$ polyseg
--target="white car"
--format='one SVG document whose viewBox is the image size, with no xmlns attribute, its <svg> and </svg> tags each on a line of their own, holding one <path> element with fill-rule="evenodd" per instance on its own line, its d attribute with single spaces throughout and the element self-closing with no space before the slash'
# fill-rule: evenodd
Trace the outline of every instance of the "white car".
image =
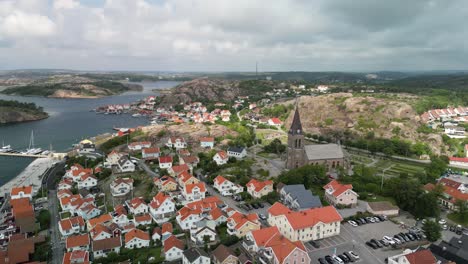
<svg viewBox="0 0 468 264">
<path fill-rule="evenodd" d="M 392 238 L 388 236 L 384 236 L 383 239 L 385 241 L 387 241 L 390 245 L 394 245 L 396 243 L 393 238 Z"/>
<path fill-rule="evenodd" d="M 347 252 L 354 258 L 357 259 L 359 259 L 359 255 L 358 255 L 352 251 Z"/>
<path fill-rule="evenodd" d="M 445 225 L 446 224 L 446 220 L 445 219 L 441 219 L 437 222 L 441 225 Z"/>
<path fill-rule="evenodd" d="M 332 257 L 332 259 L 336 262 L 340 264 L 344 264 L 344 261 L 342 259 L 335 255 L 335 256 Z"/>
<path fill-rule="evenodd" d="M 393 240 L 396 244 L 400 245 L 398 244 L 402 244 L 402 240 L 401 242 L 398 238 L 393 238 Z"/>
<path fill-rule="evenodd" d="M 351 220 L 348 221 L 348 222 L 351 226 L 356 227 L 358 226 L 357 223 Z"/>
</svg>

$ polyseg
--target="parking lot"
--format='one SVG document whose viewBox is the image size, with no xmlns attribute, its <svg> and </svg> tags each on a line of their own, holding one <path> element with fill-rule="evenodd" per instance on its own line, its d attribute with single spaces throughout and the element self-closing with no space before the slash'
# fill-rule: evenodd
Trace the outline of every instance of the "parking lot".
<svg viewBox="0 0 468 264">
<path fill-rule="evenodd" d="M 407 232 L 409 231 L 390 221 L 383 221 L 385 222 L 371 223 L 355 227 L 352 226 L 347 223 L 342 224 L 340 234 L 341 235 L 323 239 L 317 241 L 320 247 L 315 249 L 311 243 L 306 243 L 306 247 L 312 260 L 312 263 L 318 263 L 318 258 L 322 258 L 327 255 L 342 254 L 343 252 L 352 251 L 359 255 L 360 259 L 356 263 L 367 263 L 371 264 L 378 263 L 384 263 L 385 258 L 401 253 L 403 249 L 394 249 L 390 247 L 386 247 L 375 250 L 365 245 L 365 242 L 371 239 L 382 239 L 384 235 L 392 236 L 401 232 Z"/>
</svg>

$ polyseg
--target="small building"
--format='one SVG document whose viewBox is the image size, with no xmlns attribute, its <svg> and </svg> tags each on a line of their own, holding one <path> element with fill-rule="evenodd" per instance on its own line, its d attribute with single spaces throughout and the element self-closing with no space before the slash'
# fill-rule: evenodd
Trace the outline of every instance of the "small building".
<svg viewBox="0 0 468 264">
<path fill-rule="evenodd" d="M 184 243 L 173 235 L 172 235 L 166 239 L 163 243 L 164 256 L 166 261 L 174 261 L 182 258 L 183 252 L 185 247 Z"/>
<path fill-rule="evenodd" d="M 224 151 L 219 151 L 214 155 L 213 159 L 216 163 L 218 166 L 226 164 L 228 162 L 229 158 L 226 152 Z"/>
<path fill-rule="evenodd" d="M 175 179 L 169 176 L 165 175 L 160 178 L 154 178 L 154 183 L 158 188 L 160 191 L 165 192 L 171 192 L 176 190 L 177 188 L 177 183 Z"/>
<path fill-rule="evenodd" d="M 178 150 L 181 149 L 187 148 L 187 143 L 184 138 L 180 137 L 171 137 L 168 139 L 168 143 L 167 141 L 166 146 L 170 148 L 174 148 Z"/>
<path fill-rule="evenodd" d="M 142 158 L 147 160 L 151 160 L 156 159 L 160 156 L 160 148 L 156 147 L 152 148 L 146 148 L 142 149 Z"/>
<path fill-rule="evenodd" d="M 210 258 L 208 254 L 202 249 L 195 247 L 194 248 L 190 248 L 184 251 L 183 254 L 182 260 L 182 264 L 210 264 Z"/>
<path fill-rule="evenodd" d="M 233 157 L 237 159 L 242 159 L 246 157 L 247 156 L 247 152 L 246 148 L 242 147 L 229 147 L 227 151 L 228 158 L 229 157 Z"/>
<path fill-rule="evenodd" d="M 149 210 L 147 205 L 145 202 L 142 197 L 136 197 L 129 201 L 127 201 L 125 202 L 131 214 L 132 213 L 134 215 L 144 214 L 148 213 Z"/>
<path fill-rule="evenodd" d="M 268 194 L 273 191 L 273 181 L 269 180 L 265 181 L 259 181 L 255 179 L 251 179 L 246 185 L 247 189 L 247 191 L 252 197 L 256 198 L 260 198 Z"/>
<path fill-rule="evenodd" d="M 299 211 L 309 209 L 323 207 L 319 196 L 313 195 L 311 191 L 306 189 L 303 184 L 296 184 L 294 185 L 286 185 L 281 188 L 279 192 L 281 201 L 288 207 L 292 210 L 297 210 Z"/>
<path fill-rule="evenodd" d="M 227 233 L 231 235 L 234 235 L 240 238 L 245 236 L 247 233 L 251 231 L 260 229 L 261 227 L 258 216 L 257 214 L 253 213 L 246 215 L 243 214 L 239 212 L 234 212 L 227 220 Z"/>
<path fill-rule="evenodd" d="M 117 167 L 118 165 L 118 171 L 121 173 L 127 173 L 134 172 L 135 170 L 135 164 L 126 156 L 122 156 L 118 161 Z"/>
<path fill-rule="evenodd" d="M 203 137 L 201 138 L 200 139 L 200 147 L 204 148 L 208 148 L 212 149 L 214 146 L 215 138 L 213 137 Z"/>
<path fill-rule="evenodd" d="M 81 216 L 74 216 L 76 217 L 72 217 L 64 219 L 59 221 L 59 230 L 62 236 L 64 237 L 69 236 L 74 234 L 78 234 L 84 231 L 86 226 L 84 220 Z"/>
<path fill-rule="evenodd" d="M 197 222 L 191 227 L 190 231 L 190 235 L 192 242 L 198 245 L 202 245 L 206 242 L 213 242 L 215 241 L 217 236 L 216 227 L 216 222 L 212 220 L 203 220 L 198 222 Z M 208 238 L 208 241 L 206 241 L 206 238 Z"/>
<path fill-rule="evenodd" d="M 239 259 L 238 258 L 231 249 L 221 244 L 212 252 L 212 260 L 214 264 L 234 264 L 238 263 Z"/>
<path fill-rule="evenodd" d="M 385 201 L 380 201 L 382 202 L 368 202 L 367 207 L 367 211 L 375 215 L 395 216 L 399 215 L 399 207 L 395 206 L 389 202 Z"/>
<path fill-rule="evenodd" d="M 268 119 L 268 125 L 278 127 L 276 128 L 280 128 L 281 127 L 283 123 L 282 122 L 279 118 L 272 118 Z"/>
<path fill-rule="evenodd" d="M 173 160 L 171 156 L 161 156 L 163 157 L 159 157 L 159 168 L 162 169 L 170 169 L 172 166 Z"/>
<path fill-rule="evenodd" d="M 214 183 L 213 187 L 222 195 L 224 196 L 228 196 L 236 194 L 243 192 L 243 187 L 230 181 L 223 177 L 224 176 L 219 175 L 214 179 Z"/>
<path fill-rule="evenodd" d="M 131 249 L 149 247 L 150 241 L 150 237 L 148 233 L 143 231 L 139 229 L 133 229 L 126 233 L 125 236 L 125 248 Z"/>
<path fill-rule="evenodd" d="M 143 142 L 133 142 L 129 144 L 128 145 L 128 149 L 132 151 L 139 151 L 145 148 L 150 148 L 151 146 L 151 142 L 145 141 Z"/>
<path fill-rule="evenodd" d="M 67 237 L 66 240 L 65 247 L 68 252 L 70 252 L 78 250 L 83 250 L 87 251 L 89 249 L 90 243 L 90 239 L 88 234 L 84 234 L 80 235 L 76 235 Z"/>
<path fill-rule="evenodd" d="M 122 246 L 121 240 L 122 239 L 118 236 L 110 238 L 94 241 L 93 240 L 91 245 L 92 245 L 91 249 L 93 254 L 93 256 L 95 259 L 103 257 L 107 257 L 108 254 L 113 252 L 117 254 L 119 254 L 121 246 Z"/>
<path fill-rule="evenodd" d="M 112 181 L 110 185 L 110 188 L 112 196 L 116 197 L 120 197 L 125 196 L 130 193 L 133 189 L 133 184 L 134 180 L 131 178 L 125 177 L 127 178 L 117 178 Z"/>
<path fill-rule="evenodd" d="M 353 207 L 357 205 L 358 194 L 352 190 L 353 186 L 350 184 L 340 184 L 337 180 L 333 180 L 323 187 L 325 190 L 325 199 L 331 204 L 337 206 L 341 205 L 342 206 L 351 206 Z"/>
<path fill-rule="evenodd" d="M 434 264 L 438 263 L 437 259 L 434 256 L 431 251 L 427 249 L 415 250 L 407 249 L 401 254 L 396 255 L 388 258 L 388 264 Z"/>
<path fill-rule="evenodd" d="M 33 187 L 31 186 L 21 186 L 19 187 L 13 187 L 11 190 L 10 195 L 10 199 L 12 200 L 16 199 L 27 198 L 30 200 L 32 200 L 33 192 Z"/>
</svg>

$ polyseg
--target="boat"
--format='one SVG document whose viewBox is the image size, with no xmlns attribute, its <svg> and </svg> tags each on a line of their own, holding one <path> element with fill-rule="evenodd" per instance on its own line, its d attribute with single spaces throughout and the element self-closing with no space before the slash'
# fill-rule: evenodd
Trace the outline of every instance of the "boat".
<svg viewBox="0 0 468 264">
<path fill-rule="evenodd" d="M 154 125 L 158 124 L 156 120 L 154 120 L 149 123 L 153 125 Z"/>
<path fill-rule="evenodd" d="M 6 147 L 3 143 L 2 146 L 2 148 L 0 148 L 0 153 L 3 153 L 11 151 L 12 149 L 10 145 L 6 145 Z"/>
<path fill-rule="evenodd" d="M 142 115 L 138 113 L 135 114 L 133 114 L 132 117 L 139 117 Z"/>
</svg>

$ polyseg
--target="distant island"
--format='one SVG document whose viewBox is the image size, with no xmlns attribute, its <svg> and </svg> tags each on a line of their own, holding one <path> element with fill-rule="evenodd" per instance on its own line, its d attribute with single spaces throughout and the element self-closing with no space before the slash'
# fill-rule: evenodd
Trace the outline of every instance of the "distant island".
<svg viewBox="0 0 468 264">
<path fill-rule="evenodd" d="M 25 103 L 14 101 L 0 100 L 0 124 L 23 122 L 39 120 L 47 118 L 48 114 L 44 111 L 42 107 L 38 107 L 33 103 Z"/>
<path fill-rule="evenodd" d="M 32 96 L 38 96 L 54 98 L 99 98 L 119 94 L 132 90 L 136 91 L 140 91 L 144 88 L 141 85 L 117 81 L 116 80 L 99 78 L 92 78 L 88 76 L 81 76 L 69 74 L 60 74 L 56 75 L 48 76 L 37 78 L 8 78 L 0 80 L 0 86 L 6 87 L 0 91 L 2 93 L 11 95 Z"/>
</svg>

